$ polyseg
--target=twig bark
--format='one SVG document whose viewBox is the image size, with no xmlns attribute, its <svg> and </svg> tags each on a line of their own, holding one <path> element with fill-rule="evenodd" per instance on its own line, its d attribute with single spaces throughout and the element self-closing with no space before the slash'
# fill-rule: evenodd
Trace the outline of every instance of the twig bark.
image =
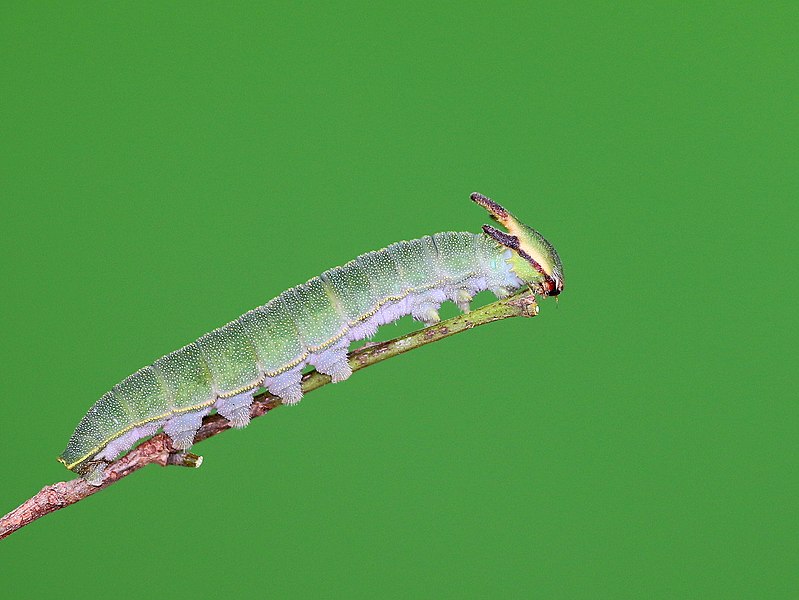
<svg viewBox="0 0 799 600">
<path fill-rule="evenodd" d="M 101 484 L 97 486 L 88 484 L 84 479 L 78 478 L 44 487 L 40 492 L 0 519 L 0 540 L 28 524 L 50 513 L 80 501 L 104 489 L 148 464 L 197 468 L 202 464 L 202 456 L 175 450 L 166 434 L 159 433 L 106 467 Z M 352 370 L 356 371 L 411 350 L 487 323 L 513 317 L 531 317 L 538 314 L 538 308 L 533 295 L 528 292 L 492 303 L 476 310 L 395 339 L 363 347 L 352 352 L 349 359 Z M 230 422 L 217 414 L 205 417 L 195 439 L 196 443 L 221 433 L 230 428 Z M 257 418 L 281 405 L 280 399 L 264 391 L 255 397 L 251 410 L 251 418 Z M 303 376 L 303 392 L 308 393 L 330 383 L 330 377 L 314 370 Z"/>
</svg>

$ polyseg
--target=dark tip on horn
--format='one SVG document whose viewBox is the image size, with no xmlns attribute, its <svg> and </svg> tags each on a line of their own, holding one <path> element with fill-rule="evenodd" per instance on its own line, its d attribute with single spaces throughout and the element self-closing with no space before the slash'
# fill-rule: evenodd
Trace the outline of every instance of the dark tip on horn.
<svg viewBox="0 0 799 600">
<path fill-rule="evenodd" d="M 519 239 L 516 237 L 501 231 L 489 225 L 483 225 L 482 228 L 485 233 L 504 246 L 515 250 L 519 250 Z"/>
<path fill-rule="evenodd" d="M 509 213 L 499 204 L 487 197 L 477 192 L 475 192 L 470 195 L 470 199 L 487 210 L 491 216 L 493 218 L 501 223 L 505 224 L 505 222 L 509 217 Z"/>
<path fill-rule="evenodd" d="M 474 192 L 470 195 L 470 199 L 475 202 L 480 204 L 480 203 L 491 200 L 478 192 Z"/>
</svg>

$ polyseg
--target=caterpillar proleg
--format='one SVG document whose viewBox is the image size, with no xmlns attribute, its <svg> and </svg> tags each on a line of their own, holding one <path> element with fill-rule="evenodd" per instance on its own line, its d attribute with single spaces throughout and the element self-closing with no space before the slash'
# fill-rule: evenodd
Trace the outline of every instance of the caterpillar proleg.
<svg viewBox="0 0 799 600">
<path fill-rule="evenodd" d="M 502 298 L 525 286 L 541 296 L 557 296 L 564 288 L 562 265 L 556 250 L 539 232 L 525 225 L 496 202 L 476 192 L 470 197 L 506 229 L 507 233 L 485 224 L 482 233 L 446 232 L 395 243 L 364 255 L 284 292 L 272 300 L 128 376 L 100 398 L 78 424 L 59 461 L 91 482 L 99 480 L 104 465 L 162 428 L 177 449 L 189 449 L 204 416 L 215 410 L 238 428 L 248 425 L 253 396 L 261 386 L 280 398 L 284 404 L 295 404 L 302 399 L 301 382 L 303 368 L 309 364 L 336 382 L 346 380 L 352 372 L 346 358 L 350 342 L 374 336 L 378 327 L 408 315 L 428 326 L 439 321 L 438 309 L 447 299 L 466 312 L 473 295 L 487 289 Z"/>
</svg>

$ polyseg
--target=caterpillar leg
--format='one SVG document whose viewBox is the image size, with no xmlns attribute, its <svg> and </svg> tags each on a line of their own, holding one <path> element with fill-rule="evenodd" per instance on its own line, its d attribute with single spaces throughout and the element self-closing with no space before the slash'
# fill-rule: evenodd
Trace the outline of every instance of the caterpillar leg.
<svg viewBox="0 0 799 600">
<path fill-rule="evenodd" d="M 209 409 L 204 410 L 189 412 L 171 417 L 164 426 L 164 430 L 171 439 L 174 447 L 179 450 L 185 450 L 191 447 L 197 431 L 201 425 L 203 417 L 208 413 Z"/>
<path fill-rule="evenodd" d="M 464 313 L 470 313 L 470 303 L 473 297 L 471 293 L 464 289 L 459 289 L 455 294 L 454 300 L 459 309 Z"/>
<path fill-rule="evenodd" d="M 442 320 L 438 311 L 439 307 L 434 305 L 429 304 L 427 305 L 420 305 L 414 312 L 414 318 L 421 321 L 426 326 L 434 325 Z"/>
<path fill-rule="evenodd" d="M 455 303 L 460 310 L 464 313 L 470 312 L 470 303 L 475 295 L 484 289 L 486 283 L 484 279 L 470 278 L 457 284 L 446 286 L 444 290 L 447 299 Z"/>
<path fill-rule="evenodd" d="M 431 290 L 420 295 L 413 300 L 411 307 L 411 313 L 414 319 L 421 321 L 427 326 L 435 324 L 441 320 L 438 311 L 441 305 L 447 298 L 445 293 L 440 290 Z"/>
<path fill-rule="evenodd" d="M 381 313 L 379 310 L 376 315 L 363 321 L 354 327 L 350 329 L 347 335 L 348 340 L 358 340 L 366 338 L 372 338 L 377 333 L 378 327 L 384 323 L 381 318 Z"/>
<path fill-rule="evenodd" d="M 250 420 L 250 408 L 253 400 L 254 390 L 250 390 L 234 396 L 218 399 L 215 404 L 218 413 L 230 421 L 232 426 L 236 428 L 242 428 L 249 424 Z"/>
<path fill-rule="evenodd" d="M 512 290 L 507 287 L 503 286 L 497 286 L 491 288 L 491 292 L 499 299 L 503 299 L 508 297 L 512 294 Z"/>
<path fill-rule="evenodd" d="M 87 469 L 80 474 L 86 482 L 95 487 L 102 485 L 105 469 L 108 463 L 101 461 L 88 463 Z"/>
<path fill-rule="evenodd" d="M 106 446 L 102 451 L 95 456 L 96 459 L 106 460 L 110 462 L 114 460 L 119 454 L 127 451 L 139 440 L 154 435 L 163 423 L 163 421 L 157 421 L 133 428 L 110 442 Z"/>
<path fill-rule="evenodd" d="M 291 369 L 274 377 L 266 379 L 265 386 L 269 392 L 281 398 L 284 404 L 289 405 L 296 405 L 302 398 L 301 382 L 302 374 L 302 365 L 299 365 Z"/>
<path fill-rule="evenodd" d="M 344 381 L 352 374 L 352 370 L 347 360 L 348 341 L 309 356 L 308 362 L 314 366 L 319 372 L 330 375 L 333 383 Z"/>
</svg>

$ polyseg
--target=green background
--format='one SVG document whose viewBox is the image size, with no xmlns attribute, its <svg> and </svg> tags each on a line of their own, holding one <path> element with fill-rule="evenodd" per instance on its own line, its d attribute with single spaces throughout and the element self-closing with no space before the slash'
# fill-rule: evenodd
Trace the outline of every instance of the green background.
<svg viewBox="0 0 799 600">
<path fill-rule="evenodd" d="M 458 597 L 667 598 L 798 597 L 796 348 L 797 44 L 797 3 L 760 3 L 479 4 L 419 2 L 396 5 L 299 3 L 291 7 L 218 3 L 4 3 L 0 17 L 0 147 L 3 430 L 0 440 L 0 513 L 68 474 L 54 461 L 81 416 L 102 392 L 132 371 L 315 274 L 368 250 L 441 230 L 478 230 L 487 216 L 467 199 L 472 190 L 492 196 L 549 237 L 563 257 L 567 286 L 559 304 L 543 302 L 540 318 L 494 324 L 402 356 L 311 395 L 301 403 L 197 446 L 207 460 L 199 471 L 150 467 L 85 502 L 48 516 L 0 543 L 1 596 L 178 597 L 252 593 L 272 597 Z M 404 322 L 384 337 L 413 327 Z"/>
</svg>

